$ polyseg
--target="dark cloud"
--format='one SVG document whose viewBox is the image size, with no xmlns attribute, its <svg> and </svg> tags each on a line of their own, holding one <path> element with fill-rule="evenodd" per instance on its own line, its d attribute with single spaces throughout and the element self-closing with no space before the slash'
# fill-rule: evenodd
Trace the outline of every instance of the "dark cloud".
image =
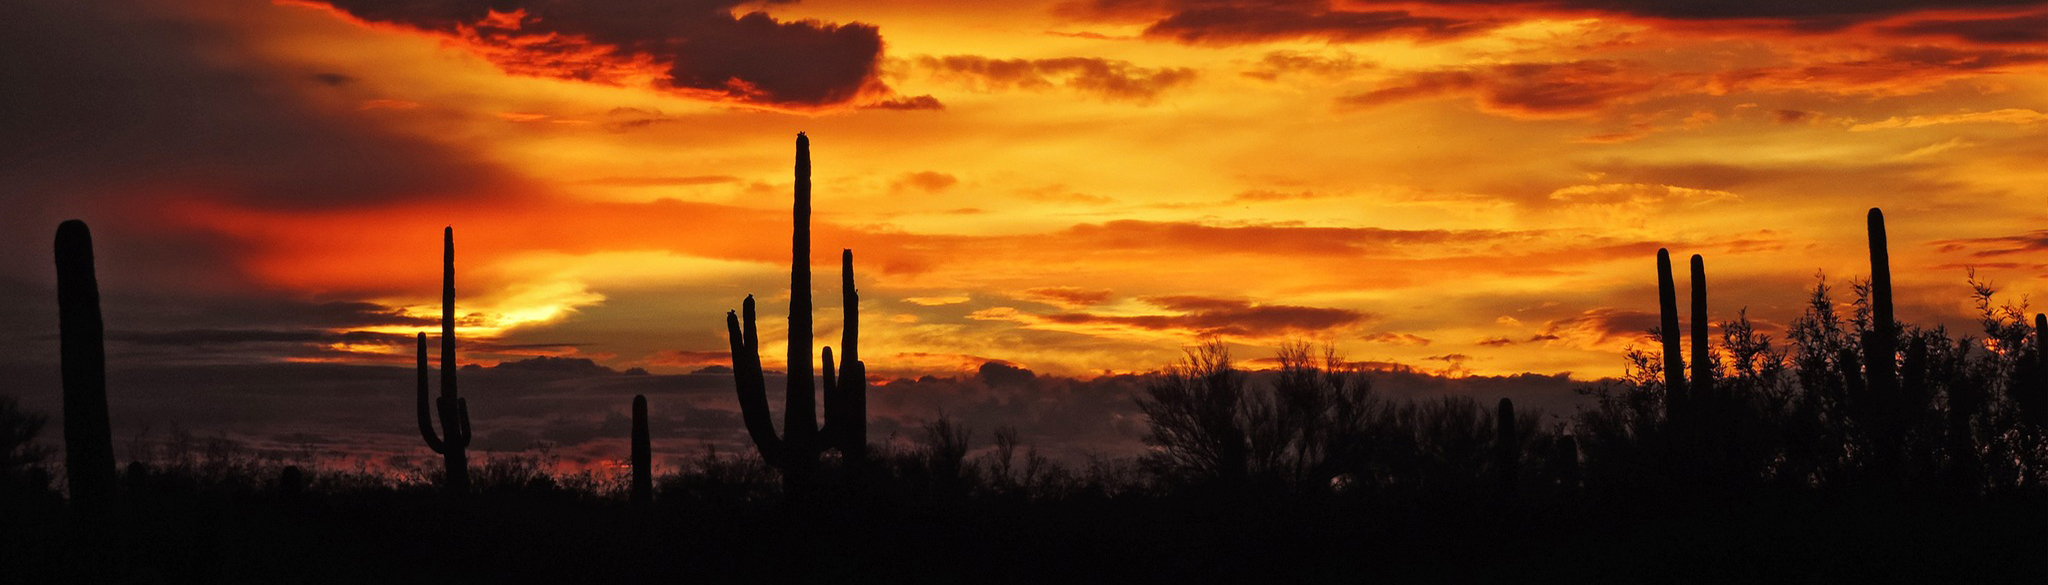
<svg viewBox="0 0 2048 585">
<path fill-rule="evenodd" d="M 899 110 L 909 111 L 926 110 L 945 110 L 944 104 L 931 95 L 920 95 L 918 96 L 904 97 L 887 99 L 863 105 L 862 109 Z"/>
<path fill-rule="evenodd" d="M 1503 21 L 1490 18 L 1467 18 L 1421 15 L 1405 10 L 1345 10 L 1326 0 L 1085 0 L 1058 5 L 1056 11 L 1066 16 L 1090 20 L 1125 21 L 1150 21 L 1143 34 L 1147 38 L 1190 44 L 1232 44 L 1310 38 L 1341 42 L 1351 42 L 1390 38 L 1441 39 L 1477 33 L 1499 26 Z"/>
<path fill-rule="evenodd" d="M 1635 0 L 1426 0 L 1408 3 L 1336 2 L 1329 0 L 1074 0 L 1055 5 L 1055 14 L 1078 20 L 1124 23 L 1148 23 L 1144 37 L 1186 43 L 1224 44 L 1307 38 L 1346 42 L 1391 38 L 1442 39 L 1484 32 L 1518 20 L 1582 16 L 1630 17 L 1671 22 L 1682 26 L 1755 29 L 1760 26 L 1795 33 L 1828 32 L 1921 12 L 1986 11 L 2043 5 L 2039 0 L 1914 0 L 1781 2 L 1769 0 L 1714 0 L 1679 2 L 1658 2 Z M 1944 34 L 1981 42 L 2035 42 L 2044 26 L 2028 28 L 2030 17 L 2008 18 L 2022 22 L 2002 23 L 1993 18 L 1921 21 L 1900 27 L 1910 34 Z"/>
<path fill-rule="evenodd" d="M 1376 89 L 1339 98 L 1340 108 L 1368 108 L 1394 102 L 1451 95 L 1474 95 L 1482 109 L 1492 112 L 1525 117 L 1548 117 L 1576 115 L 1597 112 L 1613 104 L 1648 94 L 1659 87 L 1654 79 L 1621 63 L 1609 61 L 1579 61 L 1562 63 L 1519 63 L 1405 73 Z"/>
<path fill-rule="evenodd" d="M 1589 345 L 1604 345 L 1643 338 L 1658 325 L 1658 316 L 1652 313 L 1603 307 L 1584 311 L 1579 315 L 1548 321 L 1540 333 L 1533 337 L 1530 341 L 1557 340 L 1575 340 Z"/>
<path fill-rule="evenodd" d="M 1040 91 L 1060 87 L 1109 99 L 1144 103 L 1152 101 L 1165 91 L 1191 83 L 1196 77 L 1195 69 L 1174 67 L 1158 68 L 1141 67 L 1126 61 L 1081 57 L 1042 59 L 999 59 L 970 55 L 956 55 L 941 57 L 925 56 L 917 60 L 918 66 L 933 72 L 939 78 L 963 83 L 982 91 L 1013 89 Z"/>
<path fill-rule="evenodd" d="M 1105 302 L 1113 295 L 1113 291 L 1102 289 L 1087 289 L 1076 287 L 1039 287 L 1023 291 L 1030 297 L 1067 306 L 1086 306 L 1099 304 Z"/>
<path fill-rule="evenodd" d="M 1974 19 L 1932 19 L 1916 20 L 1883 29 L 1888 33 L 1911 36 L 1943 36 L 1974 43 L 1991 44 L 2048 44 L 2048 12 L 2023 16 L 2008 16 Z"/>
<path fill-rule="evenodd" d="M 1178 314 L 1158 315 L 1108 315 L 1072 312 L 1042 315 L 1046 321 L 1065 324 L 1115 324 L 1150 330 L 1176 330 L 1205 335 L 1209 334 L 1239 337 L 1281 337 L 1307 334 L 1356 326 L 1371 318 L 1362 312 L 1345 309 L 1252 303 L 1244 300 L 1185 296 L 1144 297 L 1145 302 Z"/>
<path fill-rule="evenodd" d="M 865 97 L 886 95 L 887 89 L 877 77 L 883 43 L 877 28 L 862 23 L 836 24 L 810 20 L 781 22 L 758 10 L 735 15 L 734 10 L 750 3 L 740 0 L 672 0 L 586 1 L 564 0 L 440 0 L 433 2 L 390 2 L 382 0 L 320 0 L 339 11 L 364 21 L 401 26 L 456 39 L 509 73 L 623 85 L 647 74 L 658 76 L 653 85 L 689 95 L 763 105 L 805 107 L 843 104 Z"/>
<path fill-rule="evenodd" d="M 1996 237 L 1939 240 L 1933 243 L 1939 251 L 1947 253 L 1965 252 L 1974 257 L 1989 258 L 2016 255 L 2034 255 L 2048 253 L 2048 230 L 2038 230 L 2024 234 Z"/>
</svg>

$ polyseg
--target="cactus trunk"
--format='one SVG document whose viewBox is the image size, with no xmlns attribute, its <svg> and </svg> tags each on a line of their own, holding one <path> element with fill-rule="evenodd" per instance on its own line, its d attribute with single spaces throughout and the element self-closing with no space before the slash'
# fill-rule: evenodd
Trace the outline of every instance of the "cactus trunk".
<svg viewBox="0 0 2048 585">
<path fill-rule="evenodd" d="M 1897 327 L 1894 314 L 1886 228 L 1881 210 L 1872 207 L 1867 217 L 1871 271 L 1870 292 L 1871 326 L 1864 340 L 1864 366 L 1867 377 L 1864 413 L 1872 435 L 1872 469 L 1881 477 L 1895 477 L 1903 458 L 1903 416 L 1897 373 Z"/>
<path fill-rule="evenodd" d="M 1703 257 L 1696 254 L 1691 257 L 1691 336 L 1691 378 L 1688 383 L 1688 396 L 1694 404 L 1713 400 L 1713 363 L 1710 340 L 1710 324 L 1708 314 L 1707 289 Z"/>
<path fill-rule="evenodd" d="M 1666 419 L 1676 424 L 1686 413 L 1688 395 L 1685 378 L 1685 365 L 1681 350 L 1681 342 L 1674 281 L 1669 252 L 1665 249 L 1659 249 L 1657 258 L 1660 313 L 1660 332 L 1663 354 L 1663 363 L 1666 391 Z"/>
<path fill-rule="evenodd" d="M 106 389 L 104 329 L 100 308 L 91 237 L 88 227 L 82 221 L 72 220 L 60 224 L 55 241 L 59 318 L 65 449 L 69 491 L 73 504 L 86 513 L 104 513 L 112 498 L 117 484 Z"/>
<path fill-rule="evenodd" d="M 466 403 L 457 393 L 457 376 L 454 297 L 454 247 L 451 226 L 444 231 L 443 301 L 441 349 L 441 395 L 434 403 L 438 409 L 444 437 L 436 437 L 428 402 L 428 363 L 426 334 L 422 332 L 418 336 L 416 408 L 421 435 L 430 448 L 444 458 L 445 488 L 452 493 L 467 493 L 469 484 L 466 450 L 472 437 Z"/>
<path fill-rule="evenodd" d="M 648 426 L 648 406 L 644 395 L 635 395 L 632 406 L 631 455 L 632 477 L 630 501 L 635 504 L 646 504 L 652 501 L 653 494 L 652 480 L 653 476 L 650 433 Z"/>
</svg>

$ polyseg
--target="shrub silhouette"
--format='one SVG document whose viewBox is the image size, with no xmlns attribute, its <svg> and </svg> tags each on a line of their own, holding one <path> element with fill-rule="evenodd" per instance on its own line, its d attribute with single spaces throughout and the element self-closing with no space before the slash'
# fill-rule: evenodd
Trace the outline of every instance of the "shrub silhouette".
<svg viewBox="0 0 2048 585">
<path fill-rule="evenodd" d="M 842 277 L 844 321 L 841 362 L 834 373 L 829 347 L 825 349 L 826 423 L 822 429 L 818 425 L 810 355 L 812 333 L 810 277 L 810 243 L 809 222 L 811 199 L 809 140 L 800 132 L 797 137 L 793 218 L 789 355 L 783 436 L 777 436 L 767 404 L 765 373 L 761 366 L 754 297 L 749 295 L 742 304 L 742 316 L 728 312 L 727 325 L 737 394 L 747 432 L 764 460 L 783 474 L 786 488 L 803 489 L 813 484 L 820 454 L 829 449 L 838 449 L 849 464 L 858 464 L 865 456 L 865 402 L 866 368 L 858 356 L 858 295 L 853 285 L 852 250 L 842 252 Z"/>
<path fill-rule="evenodd" d="M 441 356 L 441 393 L 435 404 L 438 409 L 443 437 L 436 436 L 428 401 L 429 373 L 426 333 L 418 333 L 416 412 L 420 433 L 430 449 L 444 457 L 444 486 L 449 493 L 459 494 L 468 492 L 470 484 L 466 450 L 473 436 L 466 400 L 458 396 L 457 383 L 454 266 L 454 249 L 452 226 L 444 229 L 444 259 L 443 264 Z"/>
<path fill-rule="evenodd" d="M 87 514 L 100 514 L 109 506 L 116 487 L 115 470 L 106 388 L 106 363 L 102 322 L 91 235 L 85 223 L 76 219 L 60 223 L 55 240 L 63 390 L 66 473 L 72 503 Z"/>
</svg>

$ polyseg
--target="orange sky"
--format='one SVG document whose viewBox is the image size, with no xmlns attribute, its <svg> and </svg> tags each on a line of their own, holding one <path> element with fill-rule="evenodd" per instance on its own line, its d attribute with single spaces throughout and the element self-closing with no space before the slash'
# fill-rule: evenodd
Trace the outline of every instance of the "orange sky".
<svg viewBox="0 0 2048 585">
<path fill-rule="evenodd" d="M 175 80 L 115 100 L 112 127 L 78 131 L 96 142 L 176 136 L 163 147 L 47 142 L 9 149 L 12 185 L 56 194 L 9 215 L 102 219 L 101 238 L 137 274 L 105 276 L 111 287 L 199 297 L 228 294 L 319 303 L 371 303 L 379 319 L 322 324 L 332 331 L 410 332 L 437 311 L 440 226 L 454 225 L 475 361 L 549 353 L 674 374 L 725 362 L 722 315 L 752 292 L 777 316 L 786 293 L 791 140 L 801 130 L 814 139 L 820 342 L 837 336 L 837 249 L 855 249 L 864 302 L 863 352 L 877 376 L 962 372 L 994 359 L 1065 376 L 1155 370 L 1204 333 L 1219 333 L 1254 358 L 1286 339 L 1326 340 L 1352 359 L 1476 374 L 1565 373 L 1584 380 L 1620 374 L 1619 351 L 1654 320 L 1654 250 L 1707 256 L 1716 320 L 1745 307 L 1768 327 L 1792 319 L 1817 269 L 1839 280 L 1865 274 L 1862 215 L 1872 205 L 1888 212 L 1902 319 L 1968 325 L 1967 266 L 2017 298 L 2048 287 L 2048 6 L 2035 2 L 1697 3 L 1682 11 L 1647 2 L 1463 0 L 1407 3 L 1238 0 L 655 2 L 509 2 L 523 10 L 491 13 L 479 2 L 213 2 L 149 2 L 105 19 L 155 33 L 102 40 L 126 51 L 174 53 Z M 296 360 L 404 361 L 406 345 L 336 342 Z M 50 79 L 156 80 L 109 59 L 56 67 Z M 152 317 L 165 329 L 213 326 L 170 310 Z M 210 256 L 150 255 L 165 240 L 209 250 Z M 779 318 L 764 323 L 765 356 L 782 356 Z"/>
</svg>

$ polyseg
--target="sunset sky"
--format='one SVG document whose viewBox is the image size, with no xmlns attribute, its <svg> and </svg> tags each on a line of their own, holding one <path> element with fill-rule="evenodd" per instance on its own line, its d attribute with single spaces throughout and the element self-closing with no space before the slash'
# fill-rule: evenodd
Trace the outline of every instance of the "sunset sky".
<svg viewBox="0 0 2048 585">
<path fill-rule="evenodd" d="M 5 7 L 0 46 L 0 349 L 17 384 L 53 379 L 55 321 L 49 239 L 63 218 L 93 225 L 114 363 L 189 370 L 260 365 L 405 366 L 412 336 L 438 316 L 440 227 L 455 227 L 467 361 L 486 366 L 543 356 L 585 358 L 611 370 L 643 369 L 666 381 L 727 360 L 722 316 L 751 292 L 774 317 L 787 307 L 792 139 L 801 130 L 813 139 L 819 345 L 837 344 L 839 249 L 853 248 L 863 297 L 862 351 L 876 380 L 973 377 L 990 360 L 1083 385 L 1103 375 L 1155 371 L 1201 335 L 1219 335 L 1250 360 L 1291 339 L 1332 344 L 1349 359 L 1450 377 L 1534 375 L 1585 381 L 1621 374 L 1620 352 L 1655 322 L 1655 250 L 1706 256 L 1716 321 L 1744 308 L 1772 334 L 1795 316 L 1818 270 L 1840 285 L 1868 273 L 1862 219 L 1869 206 L 1887 211 L 1902 320 L 1971 329 L 1968 268 L 2012 298 L 2048 296 L 2048 3 L 2027 0 L 1803 2 L 1128 0 L 945 2 L 934 0 L 543 0 L 27 2 Z M 784 353 L 781 318 L 764 318 L 763 353 L 772 369 Z M 237 433 L 249 418 L 222 414 L 191 425 Z M 188 388 L 207 384 L 134 375 L 130 387 Z M 325 384 L 285 375 L 263 394 Z M 54 406 L 54 387 L 5 390 Z M 698 408 L 731 410 L 729 394 L 708 393 Z M 117 425 L 122 421 L 122 376 L 114 376 Z"/>
</svg>

